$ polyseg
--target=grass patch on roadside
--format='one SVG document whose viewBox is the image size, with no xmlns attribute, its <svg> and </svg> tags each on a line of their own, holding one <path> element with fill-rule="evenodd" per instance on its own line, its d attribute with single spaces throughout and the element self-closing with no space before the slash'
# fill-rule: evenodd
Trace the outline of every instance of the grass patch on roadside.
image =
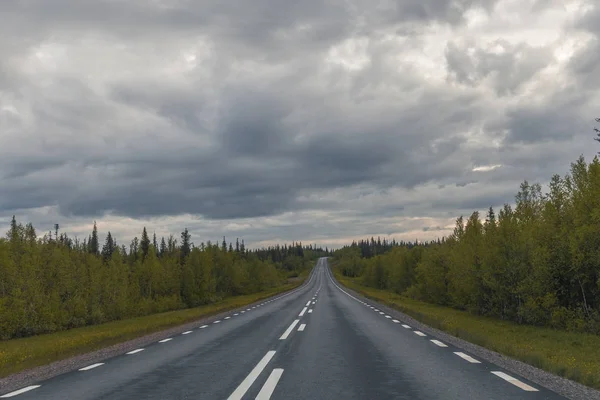
<svg viewBox="0 0 600 400">
<path fill-rule="evenodd" d="M 334 275 L 339 282 L 369 298 L 396 309 L 428 325 L 470 342 L 524 362 L 544 370 L 600 390 L 600 336 L 518 324 L 491 318 L 473 315 L 467 312 L 414 300 L 394 293 L 362 286 L 352 278 L 344 277 L 333 267 Z"/>
<path fill-rule="evenodd" d="M 19 339 L 0 341 L 0 378 L 25 370 L 96 350 L 139 337 L 190 322 L 258 301 L 292 289 L 301 285 L 307 277 L 307 272 L 280 287 L 249 295 L 231 297 L 217 303 L 205 305 L 195 308 L 178 310 L 79 328 L 48 334 Z"/>
</svg>

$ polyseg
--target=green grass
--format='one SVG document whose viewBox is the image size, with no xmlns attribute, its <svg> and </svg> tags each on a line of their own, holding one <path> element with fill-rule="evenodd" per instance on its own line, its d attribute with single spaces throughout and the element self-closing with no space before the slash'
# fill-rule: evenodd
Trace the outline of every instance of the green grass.
<svg viewBox="0 0 600 400">
<path fill-rule="evenodd" d="M 410 316 L 426 324 L 455 336 L 555 374 L 600 390 L 600 336 L 590 334 L 562 331 L 526 325 L 521 325 L 511 322 L 473 315 L 467 312 L 414 300 L 386 291 L 366 287 L 359 284 L 355 279 L 344 277 L 334 269 L 334 274 L 339 282 L 369 298 L 401 311 Z"/>
<path fill-rule="evenodd" d="M 225 311 L 246 305 L 294 288 L 300 286 L 304 281 L 308 272 L 303 272 L 300 277 L 289 279 L 287 284 L 277 288 L 249 295 L 231 297 L 217 303 L 189 309 L 178 310 L 80 328 L 48 334 L 19 339 L 0 341 L 0 377 L 5 377 L 11 374 L 71 357 L 77 355 L 93 351 L 152 333 L 190 322 Z"/>
</svg>

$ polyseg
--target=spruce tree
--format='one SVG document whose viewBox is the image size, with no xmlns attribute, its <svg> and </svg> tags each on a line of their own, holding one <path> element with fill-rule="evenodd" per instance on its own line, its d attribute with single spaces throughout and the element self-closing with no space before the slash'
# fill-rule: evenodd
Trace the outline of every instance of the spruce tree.
<svg viewBox="0 0 600 400">
<path fill-rule="evenodd" d="M 99 254 L 99 249 L 98 234 L 96 221 L 94 221 L 94 224 L 92 234 L 89 241 L 89 251 L 90 253 L 95 255 Z"/>
<path fill-rule="evenodd" d="M 165 256 L 165 255 L 167 252 L 167 247 L 164 236 L 161 239 L 160 249 L 160 253 L 159 253 L 161 257 Z"/>
<path fill-rule="evenodd" d="M 142 253 L 142 261 L 143 259 L 144 261 L 148 254 L 150 245 L 150 241 L 147 232 L 146 227 L 143 228 L 142 236 L 140 244 L 140 248 Z"/>
<path fill-rule="evenodd" d="M 116 247 L 111 234 L 109 230 L 106 238 L 105 243 L 102 249 L 102 256 L 105 261 L 108 261 L 111 257 Z"/>
<path fill-rule="evenodd" d="M 181 235 L 182 244 L 181 247 L 180 260 L 181 264 L 184 264 L 186 257 L 190 254 L 191 248 L 191 242 L 190 240 L 191 236 L 187 228 L 185 228 Z"/>
</svg>

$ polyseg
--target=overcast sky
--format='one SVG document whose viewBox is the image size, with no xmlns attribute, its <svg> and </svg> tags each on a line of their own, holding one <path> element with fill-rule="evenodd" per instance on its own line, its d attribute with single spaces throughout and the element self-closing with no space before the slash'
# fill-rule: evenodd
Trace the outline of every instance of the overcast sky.
<svg viewBox="0 0 600 400">
<path fill-rule="evenodd" d="M 46 232 L 56 223 L 72 236 L 86 237 L 96 219 L 102 235 L 109 229 L 120 243 L 127 243 L 146 226 L 160 236 L 190 228 L 193 242 L 241 237 L 251 246 L 294 240 L 336 246 L 367 235 L 426 240 L 449 234 L 457 216 L 512 202 L 521 181 L 546 183 L 554 173 L 564 174 L 579 154 L 591 159 L 600 147 L 593 139 L 594 117 L 600 117 L 600 10 L 597 0 L 239 0 L 0 0 L 0 227 L 4 233 L 12 214 Z"/>
</svg>

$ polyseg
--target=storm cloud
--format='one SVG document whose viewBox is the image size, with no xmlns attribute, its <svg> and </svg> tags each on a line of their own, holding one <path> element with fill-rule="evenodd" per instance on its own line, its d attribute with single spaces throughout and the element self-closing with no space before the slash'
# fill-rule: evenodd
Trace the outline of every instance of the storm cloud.
<svg viewBox="0 0 600 400">
<path fill-rule="evenodd" d="M 249 245 L 298 240 L 336 246 L 358 237 L 388 235 L 401 239 L 430 239 L 449 233 L 456 216 L 512 202 L 521 180 L 545 183 L 555 173 L 563 174 L 581 153 L 590 159 L 595 153 L 592 130 L 594 117 L 600 117 L 600 7 L 592 0 L 513 0 L 289 1 L 264 0 L 247 2 L 213 0 L 145 1 L 0 1 L 0 228 L 14 215 L 47 231 L 57 222 L 70 234 L 86 235 L 94 219 L 124 242 L 139 234 L 143 224 L 164 235 L 189 227 L 196 242 L 227 237 L 244 237 Z"/>
</svg>

